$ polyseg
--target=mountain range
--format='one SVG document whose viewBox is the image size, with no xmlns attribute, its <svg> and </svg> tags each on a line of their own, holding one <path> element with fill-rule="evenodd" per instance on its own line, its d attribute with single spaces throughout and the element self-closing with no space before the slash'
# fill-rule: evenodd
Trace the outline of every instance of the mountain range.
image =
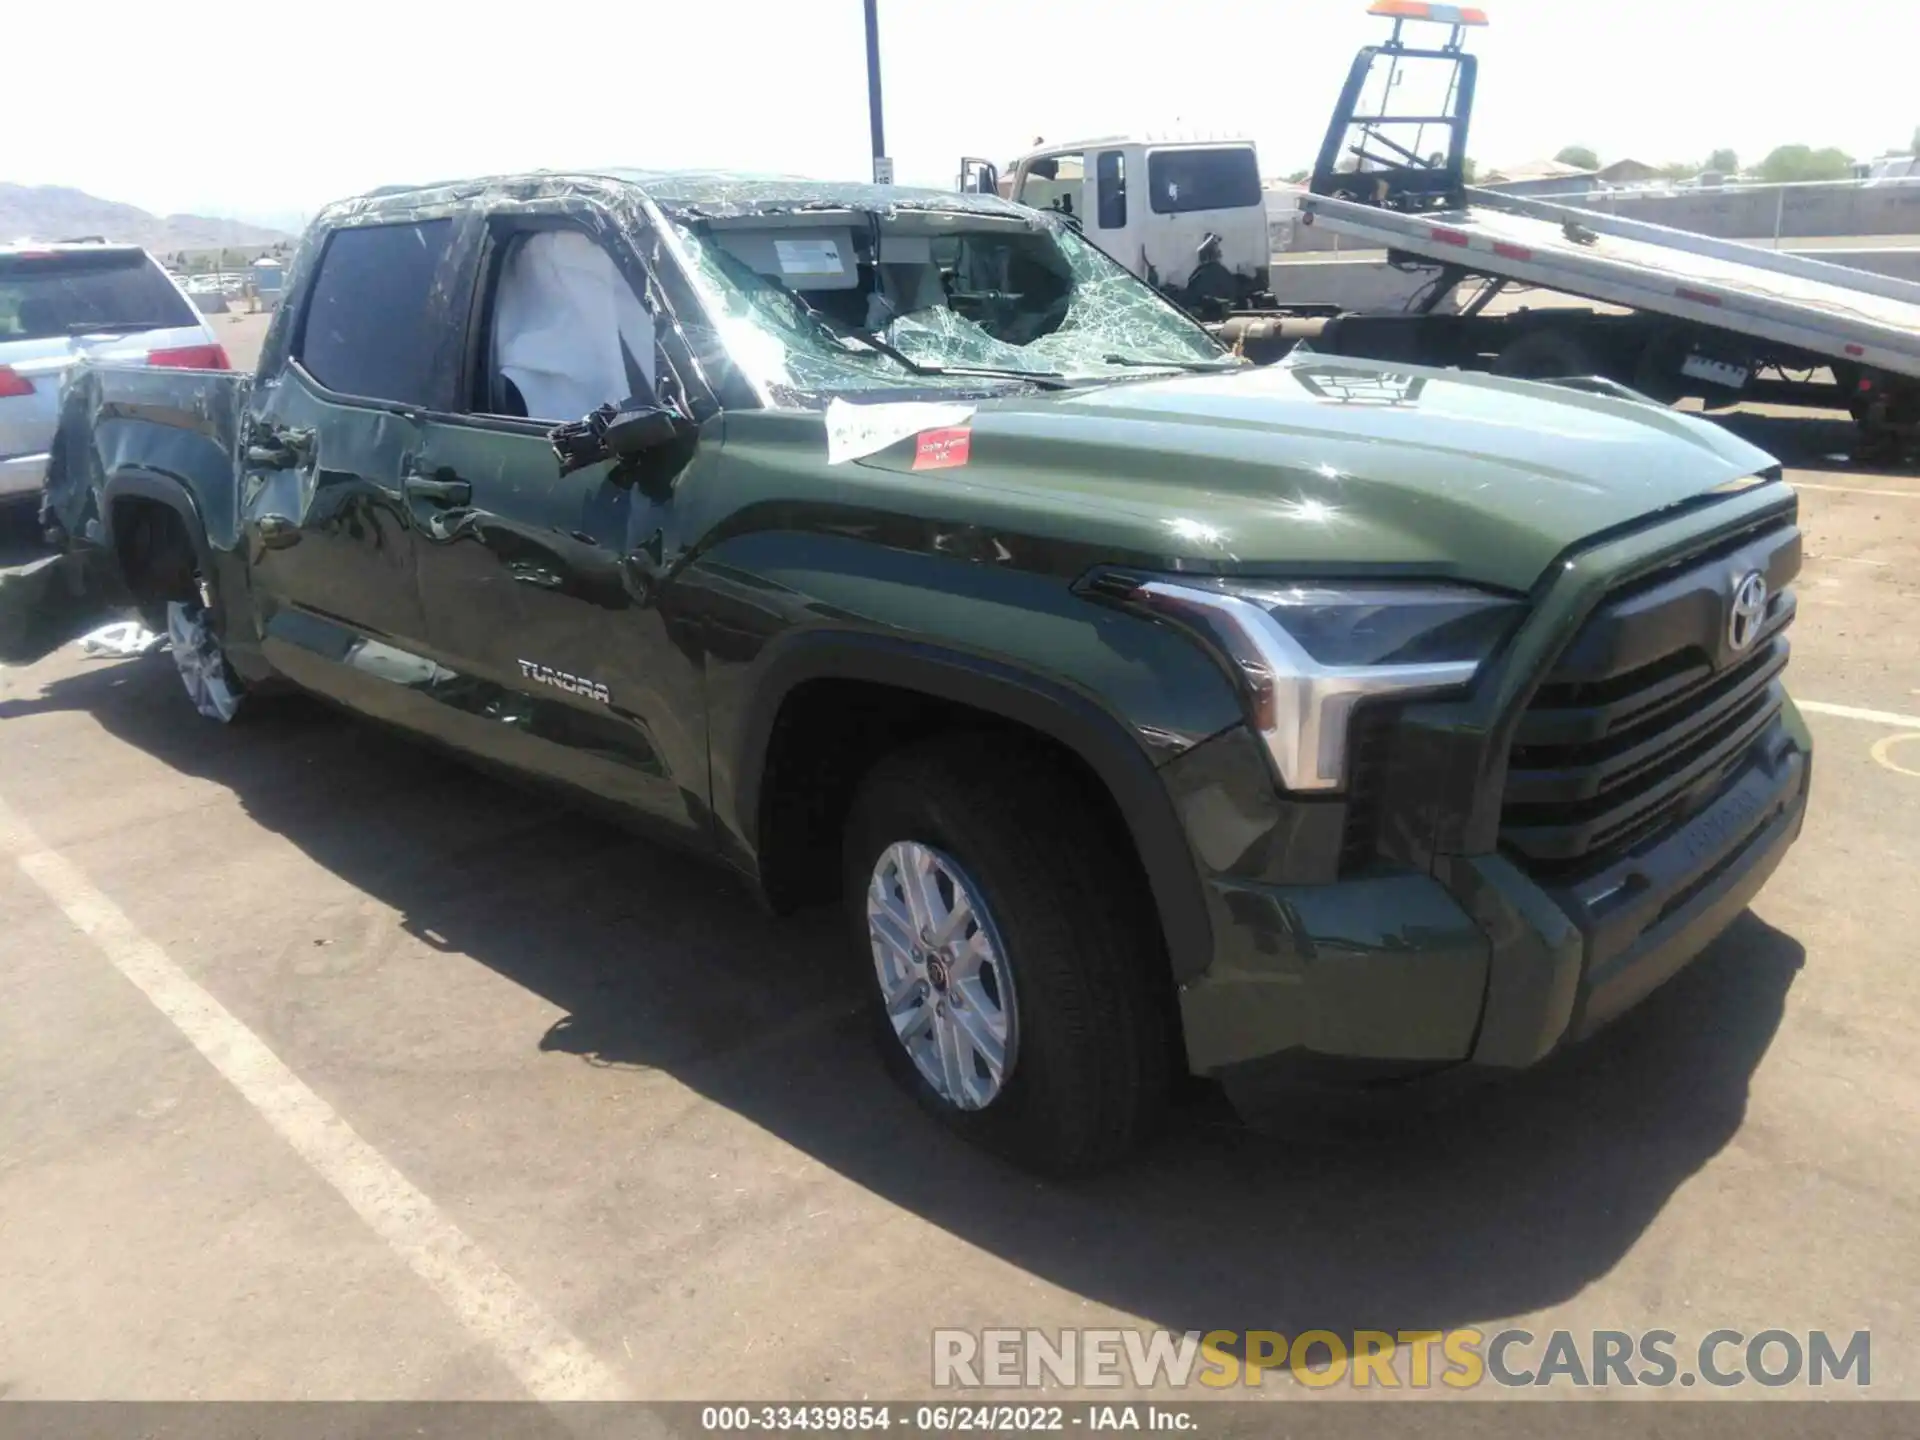
<svg viewBox="0 0 1920 1440">
<path fill-rule="evenodd" d="M 157 216 L 130 204 L 106 200 L 69 187 L 22 185 L 0 181 L 0 245 L 20 239 L 54 240 L 97 235 L 110 242 L 137 244 L 157 253 L 224 248 L 257 248 L 295 239 L 286 232 L 231 219 L 185 214 Z"/>
</svg>

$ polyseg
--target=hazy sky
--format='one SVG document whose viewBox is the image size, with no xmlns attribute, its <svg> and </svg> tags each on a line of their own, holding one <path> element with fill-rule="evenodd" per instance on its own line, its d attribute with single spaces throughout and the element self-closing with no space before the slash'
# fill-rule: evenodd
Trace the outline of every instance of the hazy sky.
<svg viewBox="0 0 1920 1440">
<path fill-rule="evenodd" d="M 162 212 L 184 210 L 278 218 L 378 184 L 567 165 L 710 166 L 852 178 L 868 170 L 861 0 L 534 0 L 528 4 L 345 0 L 206 7 L 139 0 L 95 0 L 86 6 L 13 5 L 6 20 L 8 65 L 5 112 L 17 120 L 0 143 L 0 180 L 65 184 Z M 1140 130 L 1252 134 L 1272 175 L 1308 164 L 1354 49 L 1383 32 L 1361 0 L 880 0 L 887 135 L 901 181 L 950 185 L 962 152 L 1003 159 L 1031 141 Z M 1913 82 L 1920 0 L 1850 0 L 1825 6 L 1744 0 L 1488 0 L 1493 23 L 1471 41 L 1483 60 L 1471 151 L 1485 166 L 1539 158 L 1577 140 L 1611 158 L 1698 159 L 1722 144 L 1753 160 L 1778 143 L 1834 144 L 1860 157 L 1905 144 L 1920 121 L 1920 89 Z"/>
</svg>

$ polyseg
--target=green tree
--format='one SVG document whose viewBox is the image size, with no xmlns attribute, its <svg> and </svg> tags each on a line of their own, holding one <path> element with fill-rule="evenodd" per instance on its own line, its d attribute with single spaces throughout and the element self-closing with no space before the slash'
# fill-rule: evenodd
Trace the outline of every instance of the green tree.
<svg viewBox="0 0 1920 1440">
<path fill-rule="evenodd" d="M 1805 145 L 1787 145 L 1775 148 L 1757 166 L 1755 172 L 1762 180 L 1775 183 L 1801 182 L 1844 179 L 1852 174 L 1852 157 L 1833 146 L 1815 150 Z"/>
<path fill-rule="evenodd" d="M 1478 161 L 1469 155 L 1463 159 L 1463 183 L 1472 184 L 1477 183 L 1478 173 Z"/>
<path fill-rule="evenodd" d="M 1701 167 L 1689 162 L 1671 162 L 1659 167 L 1659 174 L 1666 180 L 1681 180 L 1688 179 L 1699 173 Z"/>
<path fill-rule="evenodd" d="M 1297 184 L 1303 184 L 1309 180 L 1312 171 L 1305 169 L 1301 169 L 1293 172 L 1284 177 L 1288 183 Z"/>
<path fill-rule="evenodd" d="M 1582 145 L 1568 145 L 1559 151 L 1554 158 L 1556 162 L 1572 166 L 1582 170 L 1591 171 L 1599 169 L 1601 163 L 1596 152 L 1590 148 Z"/>
<path fill-rule="evenodd" d="M 1707 170 L 1729 175 L 1737 173 L 1739 169 L 1738 155 L 1734 149 L 1722 147 L 1712 151 L 1703 166 Z"/>
</svg>

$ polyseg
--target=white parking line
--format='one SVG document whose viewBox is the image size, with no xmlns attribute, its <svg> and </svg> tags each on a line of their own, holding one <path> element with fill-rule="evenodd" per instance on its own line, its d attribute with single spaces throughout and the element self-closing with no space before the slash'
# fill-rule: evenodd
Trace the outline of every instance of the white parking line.
<svg viewBox="0 0 1920 1440">
<path fill-rule="evenodd" d="M 1795 697 L 1795 707 L 1804 712 L 1850 719 L 1908 729 L 1920 730 L 1920 715 L 1911 715 L 1894 712 L 1860 708 L 1806 700 Z"/>
<path fill-rule="evenodd" d="M 624 1390 L 614 1374 L 435 1205 L 277 1057 L 261 1039 L 184 972 L 69 860 L 45 846 L 23 819 L 0 799 L 0 847 L 253 1107 L 442 1300 L 471 1334 L 490 1347 L 534 1398 L 545 1402 L 623 1398 Z"/>
</svg>

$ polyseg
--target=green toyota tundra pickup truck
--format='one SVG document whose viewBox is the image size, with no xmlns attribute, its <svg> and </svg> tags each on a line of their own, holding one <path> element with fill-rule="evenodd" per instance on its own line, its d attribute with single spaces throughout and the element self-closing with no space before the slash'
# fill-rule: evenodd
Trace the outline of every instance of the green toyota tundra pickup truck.
<svg viewBox="0 0 1920 1440">
<path fill-rule="evenodd" d="M 838 900 L 888 1064 L 928 1109 L 964 1136 L 1056 1173 L 1112 1161 L 1148 1133 L 1180 1073 L 1213 1077 L 1246 1113 L 1272 1116 L 1346 1086 L 1373 1089 L 1524 1068 L 1602 1026 L 1681 968 L 1741 912 L 1799 833 L 1809 786 L 1810 739 L 1782 685 L 1801 549 L 1795 498 L 1769 457 L 1719 429 L 1597 382 L 1529 383 L 1298 353 L 1273 368 L 1248 365 L 1060 220 L 991 197 L 796 181 L 616 172 L 512 177 L 384 191 L 325 210 L 304 242 L 255 375 L 93 365 L 69 384 L 42 513 L 75 585 L 167 613 L 183 680 L 202 711 L 229 720 L 259 691 L 287 683 L 478 757 L 537 776 L 734 867 L 777 909 Z"/>
</svg>

